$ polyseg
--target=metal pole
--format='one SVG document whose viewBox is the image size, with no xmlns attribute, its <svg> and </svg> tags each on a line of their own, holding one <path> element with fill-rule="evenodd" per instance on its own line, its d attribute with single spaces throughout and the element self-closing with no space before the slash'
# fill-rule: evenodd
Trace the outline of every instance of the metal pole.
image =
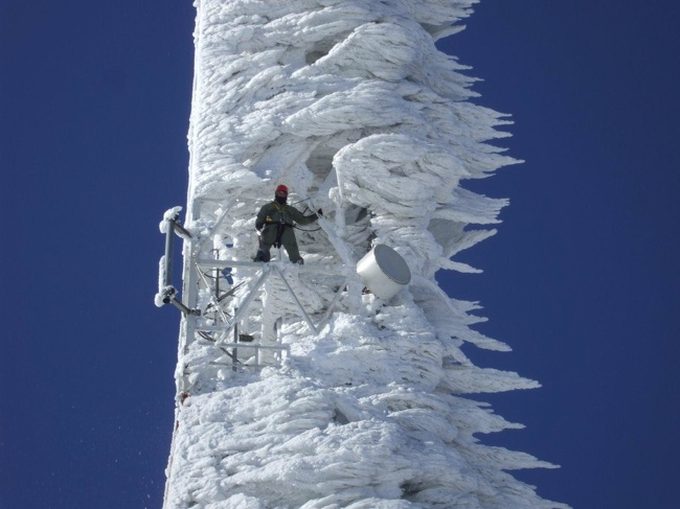
<svg viewBox="0 0 680 509">
<path fill-rule="evenodd" d="M 348 277 L 343 282 L 329 305 L 327 310 L 322 320 L 319 325 L 319 330 L 323 329 L 327 323 L 330 318 L 332 312 L 341 295 L 345 288 L 348 283 Z"/>
<path fill-rule="evenodd" d="M 181 225 L 175 221 L 171 220 L 172 226 L 174 230 L 177 234 L 179 236 L 185 240 L 191 239 L 192 237 L 191 233 L 187 230 Z"/>
<path fill-rule="evenodd" d="M 165 270 L 165 275 L 164 282 L 165 286 L 172 286 L 172 260 L 173 238 L 173 223 L 171 220 L 167 220 L 166 236 L 165 243 L 165 254 L 164 258 Z"/>
<path fill-rule="evenodd" d="M 318 334 L 317 329 L 309 317 L 297 296 L 288 282 L 285 277 L 283 273 L 279 267 L 275 267 L 284 283 L 289 291 L 293 297 L 303 316 L 305 320 L 314 334 Z"/>
<path fill-rule="evenodd" d="M 249 292 L 247 296 L 241 304 L 239 309 L 235 313 L 233 320 L 233 324 L 239 319 L 243 312 L 247 311 L 250 304 L 256 295 L 256 293 L 262 285 L 266 279 L 271 269 L 267 266 L 263 268 L 263 273 Z"/>
<path fill-rule="evenodd" d="M 201 314 L 200 310 L 196 309 L 191 309 L 185 305 L 174 296 L 170 302 L 170 303 L 182 311 L 185 315 L 192 316 L 200 316 Z"/>
<path fill-rule="evenodd" d="M 220 269 L 215 267 L 214 271 L 215 285 L 215 294 L 214 298 L 218 306 L 221 299 L 219 299 L 220 295 Z M 215 249 L 213 251 L 216 259 L 220 258 L 219 257 L 219 250 Z"/>
<path fill-rule="evenodd" d="M 236 365 L 238 361 L 238 350 L 235 346 L 232 351 L 233 356 L 232 359 L 232 366 L 233 364 L 232 370 L 236 372 L 237 368 Z M 238 344 L 238 338 L 239 334 L 238 329 L 238 322 L 234 322 L 234 344 Z M 238 310 L 236 307 L 234 311 L 235 315 Z"/>
</svg>

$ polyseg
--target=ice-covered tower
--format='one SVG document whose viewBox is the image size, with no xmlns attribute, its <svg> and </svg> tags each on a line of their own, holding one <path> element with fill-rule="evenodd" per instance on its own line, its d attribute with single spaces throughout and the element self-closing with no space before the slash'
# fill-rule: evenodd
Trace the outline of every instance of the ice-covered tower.
<svg viewBox="0 0 680 509">
<path fill-rule="evenodd" d="M 460 73 L 465 68 L 435 48 L 434 40 L 457 32 L 475 0 L 197 0 L 195 75 L 189 144 L 191 156 L 187 211 L 183 229 L 175 209 L 168 212 L 162 225 L 169 232 L 157 303 L 173 303 L 182 310 L 177 379 L 177 416 L 168 471 L 164 508 L 378 508 L 437 507 L 484 508 L 563 507 L 538 497 L 532 488 L 514 479 L 507 470 L 552 466 L 526 454 L 480 444 L 476 435 L 517 427 L 465 395 L 538 387 L 537 383 L 513 373 L 475 366 L 462 351 L 463 346 L 505 351 L 509 346 L 473 330 L 475 304 L 449 298 L 433 279 L 438 270 L 475 271 L 454 259 L 457 253 L 496 233 L 491 227 L 507 200 L 487 198 L 461 187 L 465 180 L 485 177 L 502 166 L 517 162 L 486 142 L 506 135 L 495 128 L 507 122 L 500 114 L 470 102 L 472 79 Z M 307 215 L 321 208 L 325 213 L 316 223 L 295 230 L 305 264 L 295 265 L 274 248 L 271 263 L 252 262 L 257 246 L 255 215 L 282 182 L 290 188 L 289 202 Z M 169 266 L 173 230 L 184 238 L 183 290 L 175 295 Z M 408 276 L 397 282 L 394 296 L 384 294 L 376 281 L 356 272 L 361 258 L 390 281 L 393 268 Z"/>
</svg>

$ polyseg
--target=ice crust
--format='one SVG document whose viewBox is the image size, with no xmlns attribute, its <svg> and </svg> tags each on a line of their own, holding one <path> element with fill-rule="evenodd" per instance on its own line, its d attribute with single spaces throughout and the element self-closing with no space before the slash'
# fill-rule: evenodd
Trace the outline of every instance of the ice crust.
<svg viewBox="0 0 680 509">
<path fill-rule="evenodd" d="M 509 123 L 506 116 L 472 103 L 474 79 L 461 74 L 467 68 L 434 48 L 435 39 L 460 31 L 476 0 L 196 0 L 196 65 L 189 144 L 191 154 L 187 226 L 193 235 L 193 256 L 248 261 L 256 251 L 255 214 L 270 199 L 277 183 L 287 183 L 297 208 L 325 209 L 324 219 L 296 235 L 308 268 L 321 267 L 317 272 L 289 267 L 284 275 L 313 319 L 322 316 L 337 291 L 341 295 L 336 310 L 317 335 L 310 332 L 280 279 L 270 277 L 254 304 L 243 328 L 260 334 L 278 324 L 290 354 L 280 367 L 232 372 L 215 346 L 182 326 L 179 346 L 177 419 L 168 471 L 165 509 L 402 508 L 443 508 L 490 509 L 567 507 L 538 497 L 533 488 L 513 478 L 507 471 L 554 466 L 523 453 L 481 444 L 477 435 L 522 427 L 495 414 L 487 404 L 471 400 L 466 395 L 533 388 L 540 384 L 511 372 L 475 366 L 462 351 L 463 345 L 508 352 L 509 346 L 471 328 L 485 319 L 474 314 L 480 305 L 448 297 L 433 280 L 437 270 L 478 271 L 453 257 L 492 235 L 506 201 L 476 194 L 460 186 L 467 179 L 485 178 L 503 166 L 518 162 L 487 142 L 508 135 L 496 128 Z M 386 303 L 362 291 L 352 267 L 377 242 L 391 246 L 405 258 L 414 276 L 411 286 Z M 255 270 L 234 269 L 235 279 L 254 282 Z M 199 290 L 198 305 L 205 306 L 209 295 Z M 185 285 L 193 267 L 185 261 Z M 245 299 L 247 284 L 234 298 Z"/>
</svg>

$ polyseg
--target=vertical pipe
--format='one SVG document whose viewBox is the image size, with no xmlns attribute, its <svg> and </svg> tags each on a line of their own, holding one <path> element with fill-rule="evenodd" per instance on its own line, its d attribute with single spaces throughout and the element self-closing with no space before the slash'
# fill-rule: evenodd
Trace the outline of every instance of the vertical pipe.
<svg viewBox="0 0 680 509">
<path fill-rule="evenodd" d="M 174 231 L 173 224 L 172 220 L 167 220 L 166 236 L 165 243 L 165 254 L 164 258 L 165 264 L 165 278 L 164 282 L 165 286 L 172 286 L 172 260 L 173 238 Z"/>
<path fill-rule="evenodd" d="M 233 347 L 232 354 L 232 370 L 235 371 L 237 370 L 238 357 L 238 349 Z M 235 321 L 234 324 L 234 341 L 233 339 L 234 344 L 238 343 L 239 333 L 238 321 Z M 237 310 L 235 307 L 235 314 Z"/>
</svg>

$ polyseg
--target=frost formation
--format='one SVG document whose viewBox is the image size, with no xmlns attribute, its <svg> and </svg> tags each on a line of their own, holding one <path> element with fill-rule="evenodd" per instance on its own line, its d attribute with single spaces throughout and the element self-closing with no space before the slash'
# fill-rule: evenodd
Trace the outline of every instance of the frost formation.
<svg viewBox="0 0 680 509">
<path fill-rule="evenodd" d="M 483 319 L 472 314 L 477 304 L 449 298 L 434 282 L 440 268 L 472 273 L 477 270 L 451 258 L 495 233 L 493 225 L 506 201 L 476 194 L 461 187 L 461 181 L 487 177 L 500 167 L 517 162 L 486 142 L 508 135 L 495 129 L 509 122 L 500 114 L 470 102 L 472 79 L 461 74 L 465 67 L 436 49 L 433 41 L 459 31 L 475 0 L 196 0 L 196 66 L 189 142 L 191 155 L 187 226 L 195 238 L 185 249 L 185 285 L 197 287 L 197 305 L 205 310 L 210 305 L 200 279 L 191 276 L 190 256 L 249 261 L 256 250 L 255 213 L 270 198 L 277 183 L 286 183 L 292 191 L 289 201 L 326 211 L 319 229 L 296 233 L 306 267 L 285 267 L 284 275 L 313 319 L 321 319 L 336 294 L 338 303 L 317 335 L 309 330 L 280 278 L 269 278 L 239 326 L 263 342 L 271 341 L 274 327 L 291 352 L 279 367 L 231 370 L 216 345 L 193 331 L 190 318 L 183 319 L 179 347 L 177 420 L 168 471 L 165 509 L 272 508 L 548 508 L 565 506 L 539 498 L 532 487 L 514 479 L 507 470 L 553 466 L 522 453 L 480 444 L 475 435 L 522 427 L 494 414 L 488 405 L 468 399 L 464 395 L 539 387 L 538 383 L 509 372 L 475 366 L 460 349 L 466 342 L 483 349 L 507 351 L 509 347 L 470 328 Z M 413 275 L 411 286 L 386 303 L 362 291 L 352 267 L 377 242 L 393 247 L 406 259 Z M 246 282 L 234 294 L 234 306 L 243 301 L 258 271 L 246 267 L 233 269 L 234 280 Z"/>
</svg>

